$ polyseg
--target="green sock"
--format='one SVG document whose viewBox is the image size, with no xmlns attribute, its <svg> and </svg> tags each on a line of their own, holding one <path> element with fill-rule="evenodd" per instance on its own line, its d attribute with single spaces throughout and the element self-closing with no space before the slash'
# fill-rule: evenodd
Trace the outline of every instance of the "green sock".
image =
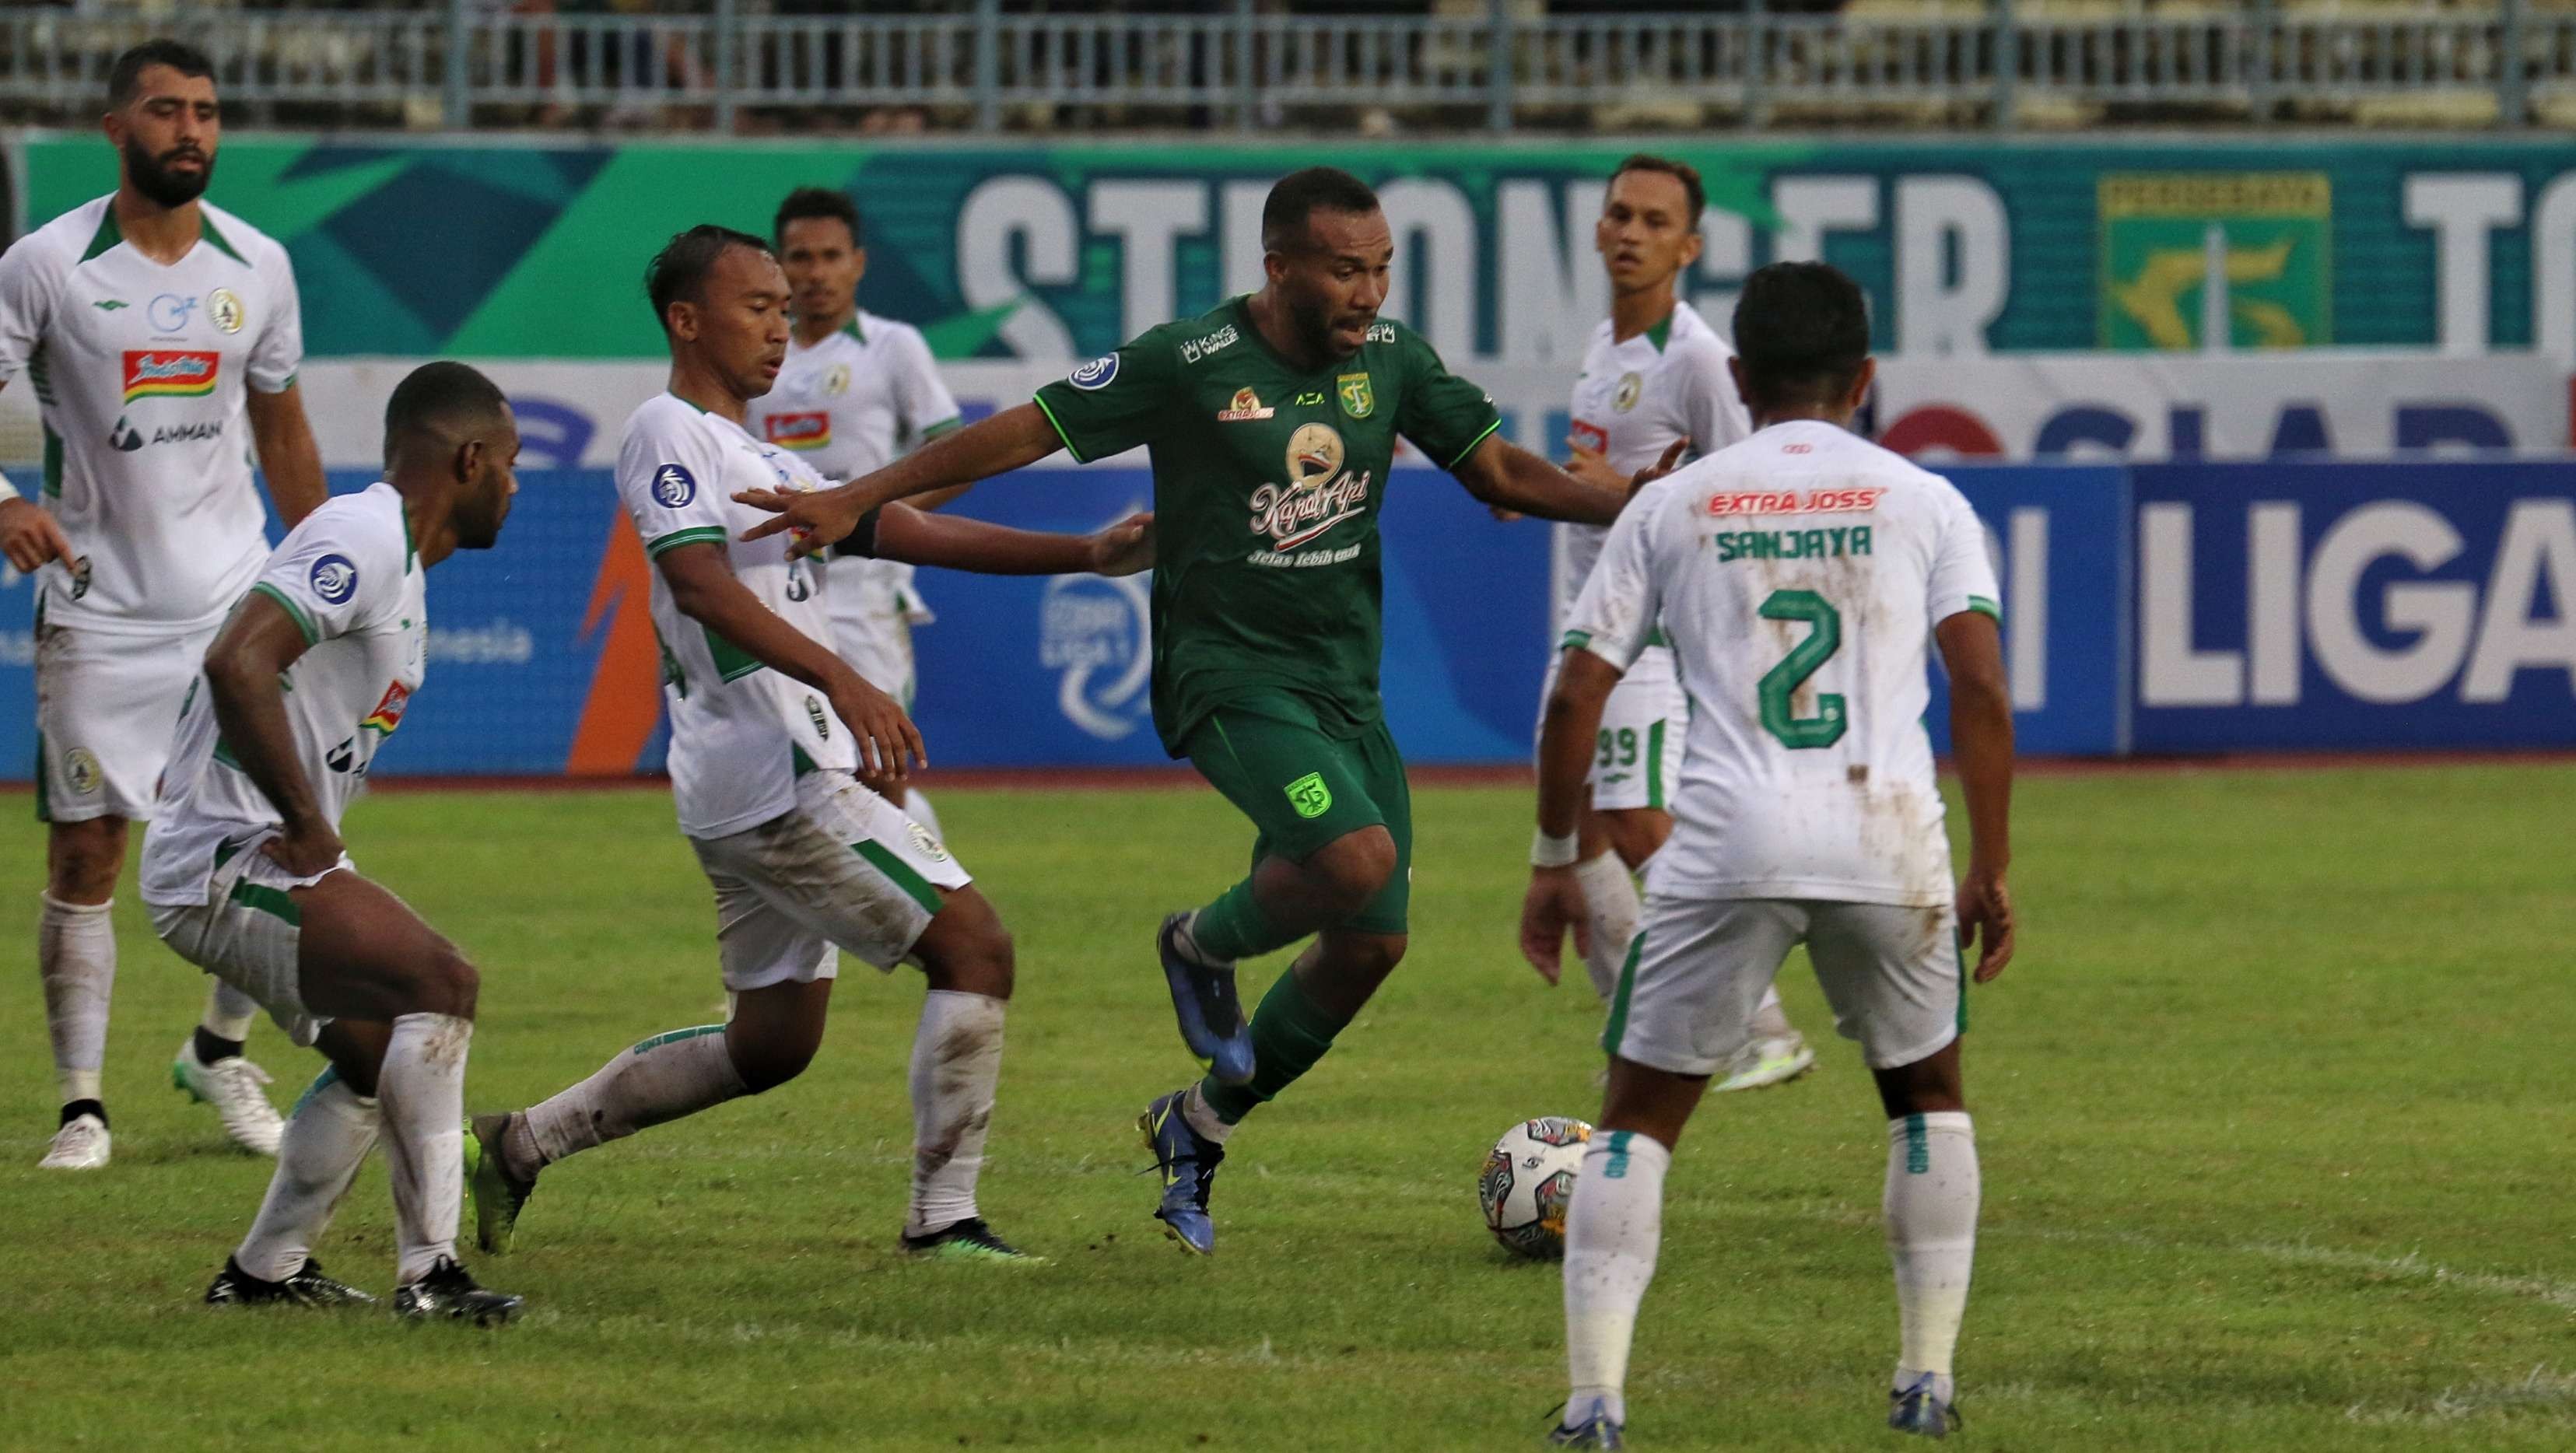
<svg viewBox="0 0 2576 1453">
<path fill-rule="evenodd" d="M 1253 880 L 1247 876 L 1197 912 L 1190 925 L 1190 935 L 1202 953 L 1216 960 L 1232 962 L 1273 952 L 1305 936 L 1280 929 L 1261 909 L 1254 898 Z"/>
<path fill-rule="evenodd" d="M 1292 971 L 1281 973 L 1265 994 L 1249 1025 L 1256 1058 L 1256 1074 L 1250 1083 L 1237 1086 L 1222 1085 L 1211 1076 L 1201 1083 L 1202 1098 L 1227 1125 L 1239 1123 L 1256 1105 L 1266 1103 L 1313 1067 L 1328 1051 L 1337 1035 L 1350 1021 L 1329 1014 L 1310 1000 Z"/>
</svg>

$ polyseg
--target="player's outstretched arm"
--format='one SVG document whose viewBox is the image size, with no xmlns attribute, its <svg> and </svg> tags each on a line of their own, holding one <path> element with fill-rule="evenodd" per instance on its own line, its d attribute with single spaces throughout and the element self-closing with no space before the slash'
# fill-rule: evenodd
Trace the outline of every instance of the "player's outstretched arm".
<svg viewBox="0 0 2576 1453">
<path fill-rule="evenodd" d="M 771 610 L 734 576 L 722 544 L 701 540 L 666 551 L 656 559 L 678 610 L 764 665 L 824 692 L 835 712 L 855 735 L 863 775 L 875 783 L 900 781 L 910 765 L 927 766 L 924 744 L 915 727 L 895 701 L 868 683 L 825 646 L 812 640 Z"/>
<path fill-rule="evenodd" d="M 290 382 L 285 389 L 271 395 L 254 388 L 246 389 L 246 409 L 260 466 L 272 501 L 286 527 L 290 530 L 327 499 L 327 482 L 316 442 L 296 384 Z"/>
<path fill-rule="evenodd" d="M 1141 512 L 1093 534 L 1077 535 L 1025 531 L 963 517 L 927 513 L 899 503 L 884 507 L 876 532 L 876 555 L 883 559 L 997 575 L 1049 575 L 1091 573 L 1112 576 L 1135 574 L 1153 565 L 1153 515 Z"/>
<path fill-rule="evenodd" d="M 1564 652 L 1557 679 L 1544 708 L 1538 758 L 1538 828 L 1532 852 L 1532 873 L 1521 920 L 1520 941 L 1524 957 L 1549 985 L 1559 982 L 1561 949 L 1567 929 L 1573 929 L 1578 957 L 1590 951 L 1588 922 L 1581 888 L 1575 878 L 1577 821 L 1586 790 L 1587 772 L 1606 701 L 1623 673 L 1620 668 L 1588 650 L 1573 647 Z"/>
<path fill-rule="evenodd" d="M 919 494 L 972 483 L 1037 462 L 1063 448 L 1063 441 L 1033 402 L 1005 410 L 971 426 L 946 434 L 878 471 L 826 491 L 805 493 L 760 489 L 738 492 L 734 499 L 775 513 L 776 517 L 743 532 L 745 541 L 793 528 L 811 532 L 791 552 L 799 556 L 817 553 L 850 533 L 870 510 Z"/>
<path fill-rule="evenodd" d="M 1971 859 L 1958 889 L 1957 908 L 1960 945 L 1981 947 L 1973 977 L 1978 984 L 1991 981 L 2007 967 L 2015 948 L 2015 917 L 2005 879 L 2010 860 L 2009 816 L 2015 734 L 1996 620 L 1978 611 L 1964 611 L 1940 621 L 1934 635 L 1950 678 L 1952 755 L 1961 780 L 1971 831 Z"/>
<path fill-rule="evenodd" d="M 322 811 L 294 750 L 293 734 L 285 706 L 282 673 L 310 647 L 304 628 L 274 596 L 256 590 L 243 599 L 210 646 L 205 661 L 205 680 L 224 747 L 280 813 L 282 834 L 262 847 L 267 855 L 298 876 L 327 872 L 341 857 L 342 841 Z"/>
<path fill-rule="evenodd" d="M 59 559 L 69 568 L 75 564 L 74 552 L 58 521 L 44 507 L 19 495 L 4 477 L 0 477 L 0 552 L 20 574 L 32 574 L 46 562 Z"/>
<path fill-rule="evenodd" d="M 1454 467 L 1452 472 L 1478 501 L 1492 507 L 1547 519 L 1602 525 L 1612 524 L 1634 488 L 1677 465 L 1688 444 L 1677 441 L 1656 467 L 1637 474 L 1628 489 L 1604 489 L 1577 479 L 1538 455 L 1506 441 L 1491 434 Z"/>
</svg>

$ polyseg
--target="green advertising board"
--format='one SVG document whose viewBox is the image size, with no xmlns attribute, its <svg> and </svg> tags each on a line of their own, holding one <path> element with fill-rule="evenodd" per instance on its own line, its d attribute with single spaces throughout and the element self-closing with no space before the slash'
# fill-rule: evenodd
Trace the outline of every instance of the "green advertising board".
<svg viewBox="0 0 2576 1453">
<path fill-rule="evenodd" d="M 1588 228 L 1622 146 L 1036 146 L 1013 150 L 922 142 L 569 145 L 506 141 L 327 141 L 238 134 L 224 143 L 214 198 L 288 244 L 304 289 L 312 354 L 591 359 L 651 356 L 660 344 L 639 292 L 642 262 L 671 231 L 706 220 L 764 232 L 777 199 L 800 184 L 847 189 L 865 211 L 871 264 L 861 298 L 871 309 L 923 325 L 945 357 L 1084 357 L 1257 279 L 1259 197 L 1282 172 L 1319 161 L 1346 166 L 1381 189 L 1400 242 L 1391 307 L 1453 354 L 1532 364 L 1572 356 L 1607 303 Z M 1704 143 L 1663 148 L 1698 165 L 1709 181 L 1708 248 L 1689 285 L 1704 310 L 1725 308 L 1744 273 L 1778 257 L 1823 256 L 1858 277 L 1873 295 L 1878 346 L 1897 353 L 2202 349 L 2213 269 L 2224 277 L 2228 349 L 2318 346 L 2576 348 L 2576 149 L 2561 138 L 2384 142 L 2156 138 L 2125 145 L 2032 140 Z M 93 136 L 33 136 L 21 142 L 22 225 L 40 222 L 113 186 L 113 152 Z"/>
</svg>

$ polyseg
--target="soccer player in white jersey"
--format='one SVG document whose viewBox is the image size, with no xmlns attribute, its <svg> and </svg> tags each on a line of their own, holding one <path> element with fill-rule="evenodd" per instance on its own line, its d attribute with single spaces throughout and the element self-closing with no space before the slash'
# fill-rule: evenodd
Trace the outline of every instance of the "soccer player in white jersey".
<svg viewBox="0 0 2576 1453">
<path fill-rule="evenodd" d="M 458 550 L 492 547 L 510 507 L 518 438 L 506 400 L 488 379 L 460 363 L 429 363 L 396 387 L 386 410 L 386 479 L 323 504 L 286 536 L 222 627 L 182 710 L 139 873 L 155 930 L 172 949 L 263 1005 L 296 1043 L 316 1047 L 330 1060 L 288 1122 L 271 1185 L 251 1228 L 204 1296 L 213 1305 L 362 1305 L 375 1299 L 326 1275 L 309 1254 L 373 1144 L 384 1138 L 396 1219 L 396 1312 L 409 1318 L 502 1322 L 517 1314 L 520 1298 L 479 1287 L 454 1256 L 463 1192 L 463 1089 L 479 977 L 460 951 L 390 892 L 358 874 L 339 837 L 343 815 L 424 682 L 428 628 L 424 574 Z"/>
<path fill-rule="evenodd" d="M 852 199 L 838 191 L 806 186 L 788 194 L 774 219 L 774 245 L 791 290 L 794 315 L 790 346 L 774 389 L 749 404 L 745 427 L 756 437 L 795 453 L 827 481 L 844 481 L 872 473 L 908 450 L 959 426 L 959 412 L 917 328 L 858 309 L 855 292 L 867 268 L 862 223 Z M 912 710 L 916 685 L 912 630 L 935 619 L 919 593 L 912 565 L 836 550 L 828 568 L 834 583 L 828 592 L 834 648 L 865 680 Z M 937 836 L 940 825 L 919 788 L 908 786 L 901 806 Z M 911 502 L 932 510 L 963 490 Z"/>
<path fill-rule="evenodd" d="M 622 498 L 655 569 L 650 606 L 663 649 L 672 735 L 668 761 L 681 825 L 715 893 L 718 953 L 731 1010 L 727 1023 L 664 1031 L 614 1055 L 595 1075 L 524 1111 L 476 1116 L 473 1188 L 481 1245 L 505 1250 L 541 1169 L 571 1154 L 793 1079 L 818 1049 L 841 949 L 887 972 L 901 961 L 920 965 L 928 984 L 909 1067 L 916 1133 L 912 1191 L 900 1245 L 915 1255 L 1022 1260 L 982 1219 L 975 1201 L 1014 977 L 1013 944 L 995 911 L 936 837 L 893 805 L 921 741 L 898 704 L 832 653 L 826 593 L 837 580 L 790 556 L 790 536 L 743 542 L 740 532 L 767 515 L 733 498 L 747 489 L 818 490 L 826 483 L 795 455 L 746 432 L 747 405 L 770 388 L 788 348 L 789 287 L 767 243 L 748 234 L 706 225 L 675 236 L 647 270 L 647 291 L 671 347 L 670 389 L 630 417 L 616 473 Z M 998 573 L 1134 573 L 1151 561 L 1150 519 L 1141 516 L 1092 537 L 1043 535 L 889 506 L 854 532 L 885 557 Z"/>
<path fill-rule="evenodd" d="M 1570 473 L 1604 487 L 1621 488 L 1640 470 L 1657 464 L 1677 442 L 1702 457 L 1745 438 L 1751 423 L 1727 368 L 1734 351 L 1677 293 L 1678 280 L 1699 256 L 1705 193 L 1698 171 L 1684 162 L 1639 153 L 1625 159 L 1609 182 L 1594 238 L 1612 283 L 1612 316 L 1595 330 L 1572 393 Z M 1574 871 L 1587 911 L 1580 951 L 1598 996 L 1610 1000 L 1642 907 L 1634 880 L 1673 831 L 1669 798 L 1680 782 L 1688 710 L 1669 649 L 1656 634 L 1632 661 L 1605 705 L 1578 832 L 1581 854 Z M 1721 1091 L 1758 1088 L 1796 1078 L 1815 1058 L 1771 991 L 1765 994 L 1756 1031 L 1714 1088 Z M 1553 532 L 1551 639 L 1555 639 L 1599 556 L 1610 527 L 1559 522 Z M 1554 661 L 1541 701 L 1554 689 Z"/>
<path fill-rule="evenodd" d="M 1735 373 L 1758 430 L 1749 438 L 1641 489 L 1622 516 L 1568 621 L 1565 656 L 1542 736 L 1535 864 L 1521 928 L 1524 954 L 1544 969 L 1583 908 L 1572 872 L 1582 782 L 1605 699 L 1659 627 L 1669 637 L 1692 711 L 1674 834 L 1649 869 L 1642 931 L 1625 963 L 1604 1035 L 1611 1077 L 1569 1208 L 1564 1280 L 1572 1395 L 1553 1441 L 1565 1446 L 1620 1447 L 1626 1368 L 1636 1315 L 1657 1257 L 1663 1182 L 1681 1131 L 1709 1082 L 1755 1030 L 1756 1007 L 1791 947 L 1805 943 L 1841 1033 L 1860 1042 L 1889 1122 L 1883 1209 L 1902 1323 L 1889 1426 L 1938 1438 L 1955 1426 L 1952 1357 L 1966 1302 L 1979 1196 L 1978 1163 L 1959 1068 L 1966 946 L 1982 944 L 1974 977 L 1991 981 L 2011 959 L 2015 921 L 2005 885 L 2013 733 L 1997 621 L 1997 589 L 1981 526 L 1954 486 L 1847 431 L 1873 376 L 1863 296 L 1848 278 L 1821 263 L 1781 263 L 1749 277 L 1734 316 Z M 1965 875 L 1955 883 L 1927 735 L 1928 643 L 1936 643 L 1951 682 L 1951 731 L 1973 843 Z"/>
<path fill-rule="evenodd" d="M 326 485 L 295 381 L 302 348 L 298 295 L 286 251 L 239 218 L 201 200 L 216 163 L 221 122 L 209 62 L 193 46 L 156 39 L 125 52 L 112 67 L 104 132 L 121 156 L 119 188 L 23 237 L 0 258 L 0 384 L 24 370 L 37 394 L 47 449 L 40 501 L 0 483 L 0 553 L 37 579 L 38 810 L 49 831 L 37 954 L 63 1108 L 42 1167 L 83 1170 L 108 1164 L 111 1143 L 100 1078 L 117 953 L 111 913 L 130 821 L 148 820 L 182 698 L 225 612 L 256 579 L 269 550 L 248 459 L 255 448 L 277 510 L 290 528 L 325 499 Z M 257 1006 L 218 982 L 201 1023 L 174 1060 L 173 1083 L 218 1110 L 227 1133 L 245 1148 L 274 1155 L 281 1123 L 261 1089 L 269 1077 L 239 1053 Z"/>
</svg>

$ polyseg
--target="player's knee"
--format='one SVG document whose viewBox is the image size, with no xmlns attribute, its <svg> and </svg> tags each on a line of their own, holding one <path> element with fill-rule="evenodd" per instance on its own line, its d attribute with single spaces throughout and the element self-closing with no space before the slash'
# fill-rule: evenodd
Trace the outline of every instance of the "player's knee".
<svg viewBox="0 0 2576 1453">
<path fill-rule="evenodd" d="M 94 819 L 82 822 L 55 824 L 48 836 L 47 893 L 59 902 L 79 904 L 104 903 L 111 898 L 123 864 L 125 841 L 120 820 Z"/>
<path fill-rule="evenodd" d="M 791 1043 L 765 1043 L 747 1046 L 729 1041 L 728 1049 L 734 1061 L 734 1067 L 747 1093 L 756 1095 L 795 1079 L 810 1065 L 818 1048 L 817 1041 L 807 1040 Z"/>
<path fill-rule="evenodd" d="M 1397 852 L 1391 835 L 1382 827 L 1372 827 L 1345 835 L 1315 855 L 1306 866 L 1331 915 L 1342 918 L 1361 911 L 1385 886 L 1397 869 Z"/>
<path fill-rule="evenodd" d="M 426 961 L 414 979 L 415 1012 L 435 1013 L 470 1019 L 474 1017 L 479 996 L 479 972 L 454 946 L 442 944 Z"/>
</svg>

